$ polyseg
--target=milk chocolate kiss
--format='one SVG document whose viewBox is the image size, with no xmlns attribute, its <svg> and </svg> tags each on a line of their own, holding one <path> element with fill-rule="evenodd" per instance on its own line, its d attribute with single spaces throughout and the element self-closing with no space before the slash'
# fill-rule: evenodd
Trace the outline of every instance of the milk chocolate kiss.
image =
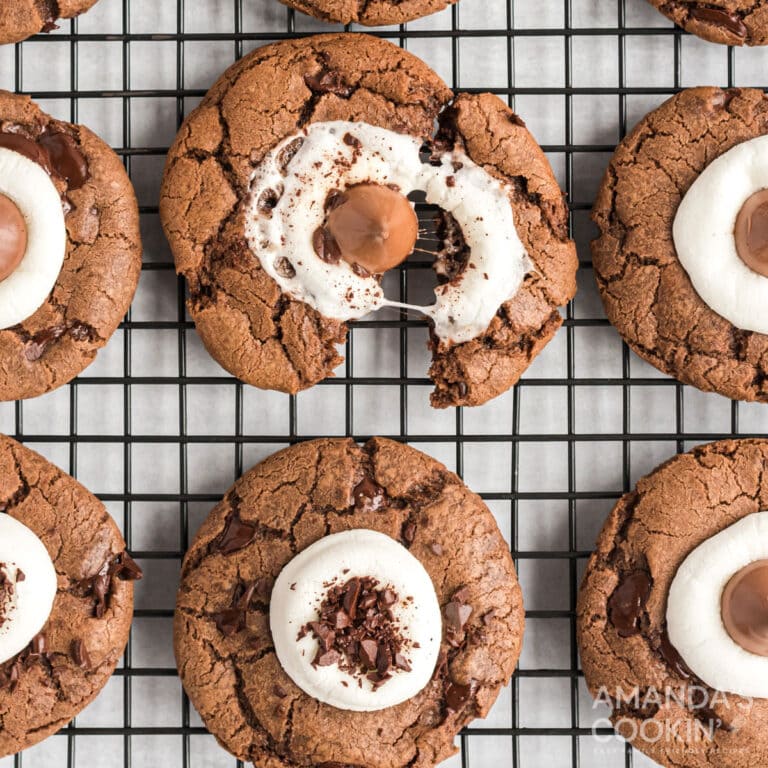
<svg viewBox="0 0 768 768">
<path fill-rule="evenodd" d="M 737 216 L 734 234 L 737 253 L 744 263 L 751 269 L 761 275 L 768 277 L 768 189 L 763 189 L 750 196 L 742 207 Z"/>
<path fill-rule="evenodd" d="M 736 643 L 749 652 L 759 656 L 768 657 L 768 560 L 759 560 L 743 568 L 734 575 L 726 586 L 721 599 L 722 618 L 727 632 Z"/>
<path fill-rule="evenodd" d="M 11 275 L 21 262 L 26 251 L 27 241 L 27 230 L 24 218 L 16 204 L 6 196 L 0 193 L 0 281 L 4 280 Z"/>
<path fill-rule="evenodd" d="M 355 264 L 372 274 L 381 274 L 403 262 L 414 249 L 418 236 L 418 221 L 412 205 L 404 195 L 388 187 L 376 184 L 361 184 L 350 188 L 332 198 L 325 229 L 338 246 L 341 257 L 350 263 Z"/>
</svg>

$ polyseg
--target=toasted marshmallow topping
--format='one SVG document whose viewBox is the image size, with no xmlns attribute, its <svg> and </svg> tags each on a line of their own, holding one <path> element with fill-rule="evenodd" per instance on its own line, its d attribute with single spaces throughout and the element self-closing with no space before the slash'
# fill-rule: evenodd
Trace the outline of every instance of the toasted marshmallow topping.
<svg viewBox="0 0 768 768">
<path fill-rule="evenodd" d="M 466 342 L 485 332 L 500 306 L 515 296 L 532 265 L 517 232 L 507 188 L 460 150 L 445 153 L 430 163 L 421 161 L 421 140 L 367 124 L 340 121 L 312 124 L 300 134 L 285 139 L 269 153 L 254 171 L 246 213 L 245 234 L 252 252 L 283 291 L 308 304 L 326 317 L 344 321 L 360 318 L 384 306 L 403 307 L 423 313 L 432 319 L 437 337 L 446 344 Z M 435 304 L 423 307 L 386 300 L 377 278 L 352 265 L 361 259 L 330 246 L 330 259 L 316 233 L 325 230 L 334 197 L 360 185 L 388 187 L 404 198 L 416 190 L 425 193 L 426 201 L 452 214 L 462 231 L 471 253 L 466 268 L 451 281 L 437 288 Z M 372 269 L 396 263 L 400 251 L 409 246 L 411 223 L 396 256 L 370 256 Z M 347 251 L 358 249 L 353 245 L 346 244 Z"/>
</svg>

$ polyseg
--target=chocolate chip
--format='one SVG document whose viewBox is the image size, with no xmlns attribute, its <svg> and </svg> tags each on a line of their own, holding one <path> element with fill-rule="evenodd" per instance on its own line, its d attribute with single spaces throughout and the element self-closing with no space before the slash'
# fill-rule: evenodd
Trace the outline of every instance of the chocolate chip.
<svg viewBox="0 0 768 768">
<path fill-rule="evenodd" d="M 72 642 L 71 649 L 71 655 L 73 660 L 77 666 L 85 670 L 90 670 L 92 667 L 92 663 L 84 643 L 82 639 L 77 639 Z"/>
<path fill-rule="evenodd" d="M 286 698 L 288 695 L 287 691 L 279 684 L 275 684 L 273 687 L 273 693 L 279 698 Z"/>
<path fill-rule="evenodd" d="M 461 632 L 472 614 L 472 610 L 471 606 L 453 601 L 445 606 L 444 613 L 448 628 L 457 633 Z"/>
<path fill-rule="evenodd" d="M 336 664 L 341 660 L 341 656 L 339 652 L 335 650 L 330 650 L 318 654 L 314 662 L 315 665 L 320 667 L 329 666 Z"/>
<path fill-rule="evenodd" d="M 361 587 L 360 579 L 353 579 L 348 582 L 346 591 L 343 600 L 343 608 L 353 622 L 356 617 L 357 607 L 360 595 Z"/>
<path fill-rule="evenodd" d="M 349 132 L 348 132 L 344 134 L 343 140 L 345 144 L 352 147 L 359 150 L 362 145 L 361 141 Z"/>
<path fill-rule="evenodd" d="M 278 203 L 281 195 L 277 190 L 269 188 L 263 191 L 259 197 L 257 203 L 258 210 L 264 215 L 271 216 L 271 213 Z"/>
<path fill-rule="evenodd" d="M 317 228 L 313 234 L 312 242 L 314 251 L 320 259 L 329 264 L 337 264 L 341 259 L 342 254 L 338 244 L 334 237 L 326 227 L 321 226 Z"/>
<path fill-rule="evenodd" d="M 464 708 L 472 696 L 472 685 L 464 685 L 456 683 L 450 683 L 445 692 L 445 702 L 448 709 L 454 712 L 459 712 Z"/>
<path fill-rule="evenodd" d="M 441 545 L 437 542 L 432 542 L 429 547 L 432 553 L 437 556 L 442 556 L 444 551 Z"/>
<path fill-rule="evenodd" d="M 482 621 L 485 626 L 489 626 L 492 622 L 492 621 L 496 614 L 496 610 L 492 609 L 485 613 L 482 617 Z"/>
<path fill-rule="evenodd" d="M 410 521 L 406 521 L 403 525 L 401 534 L 402 538 L 406 543 L 408 545 L 412 544 L 415 538 L 416 532 L 416 525 Z"/>
<path fill-rule="evenodd" d="M 240 632 L 245 626 L 245 616 L 243 611 L 238 608 L 227 608 L 212 615 L 217 627 L 222 634 L 226 637 L 230 637 Z"/>
<path fill-rule="evenodd" d="M 379 648 L 377 643 L 375 640 L 367 639 L 360 642 L 360 658 L 367 668 L 375 669 Z"/>
<path fill-rule="evenodd" d="M 450 188 L 451 188 L 455 187 L 456 183 L 456 179 L 454 175 L 449 175 L 446 179 L 446 186 Z"/>
<path fill-rule="evenodd" d="M 287 144 L 280 152 L 277 159 L 277 163 L 280 171 L 284 177 L 287 173 L 287 167 L 304 144 L 304 137 L 299 137 Z"/>
<path fill-rule="evenodd" d="M 353 89 L 344 82 L 342 75 L 338 72 L 326 69 L 323 69 L 318 72 L 311 74 L 305 74 L 304 79 L 305 83 L 312 92 L 319 95 L 330 93 L 346 98 L 350 96 Z"/>
<path fill-rule="evenodd" d="M 228 517 L 223 531 L 219 537 L 212 543 L 211 548 L 225 555 L 231 554 L 242 549 L 251 543 L 254 539 L 256 535 L 256 526 L 246 522 L 243 522 L 237 514 L 233 512 Z"/>
<path fill-rule="evenodd" d="M 295 269 L 291 263 L 286 257 L 282 256 L 275 260 L 275 270 L 280 276 L 290 280 L 295 277 L 296 273 Z"/>
<path fill-rule="evenodd" d="M 640 624 L 651 589 L 652 582 L 649 574 L 645 571 L 636 570 L 625 575 L 608 600 L 608 612 L 610 621 L 621 637 L 628 637 L 639 634 L 641 630 Z"/>
<path fill-rule="evenodd" d="M 388 503 L 386 490 L 366 475 L 353 490 L 353 498 L 356 510 L 366 512 L 378 511 Z"/>
<path fill-rule="evenodd" d="M 334 631 L 324 624 L 319 622 L 311 622 L 309 626 L 318 640 L 323 651 L 329 651 L 333 645 L 336 636 Z"/>
<path fill-rule="evenodd" d="M 690 17 L 695 20 L 715 25 L 721 27 L 726 30 L 741 38 L 746 38 L 748 31 L 746 26 L 738 14 L 721 9 L 695 6 L 690 9 Z"/>
</svg>

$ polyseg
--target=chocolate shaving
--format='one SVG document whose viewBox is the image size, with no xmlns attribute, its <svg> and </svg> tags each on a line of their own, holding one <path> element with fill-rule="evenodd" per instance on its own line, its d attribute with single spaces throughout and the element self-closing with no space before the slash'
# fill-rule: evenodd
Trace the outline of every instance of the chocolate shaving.
<svg viewBox="0 0 768 768">
<path fill-rule="evenodd" d="M 318 619 L 301 628 L 298 639 L 310 634 L 318 641 L 319 648 L 312 664 L 318 666 L 329 666 L 335 664 L 341 669 L 359 680 L 368 679 L 375 690 L 392 678 L 396 671 L 411 671 L 411 665 L 406 653 L 410 643 L 403 636 L 392 610 L 399 600 L 397 593 L 390 587 L 379 588 L 378 582 L 371 577 L 353 578 L 342 584 L 336 583 L 330 584 L 327 594 L 320 606 Z"/>
<path fill-rule="evenodd" d="M 0 626 L 1 628 L 7 619 L 7 613 L 15 593 L 15 585 L 16 581 L 24 580 L 19 578 L 19 574 L 24 575 L 19 571 L 14 582 L 8 575 L 7 570 L 8 566 L 4 563 L 0 563 Z"/>
<path fill-rule="evenodd" d="M 230 637 L 244 630 L 247 624 L 247 612 L 253 608 L 255 602 L 265 603 L 269 600 L 271 589 L 266 579 L 259 579 L 254 582 L 249 583 L 242 580 L 238 581 L 233 590 L 229 606 L 211 615 L 221 633 L 226 637 Z"/>
<path fill-rule="evenodd" d="M 0 666 L 0 691 L 9 690 L 12 694 L 18 685 L 20 677 L 22 671 L 31 667 L 36 663 L 44 658 L 49 660 L 50 656 L 47 650 L 47 643 L 45 634 L 41 632 L 33 638 L 29 645 L 15 657 Z"/>
<path fill-rule="evenodd" d="M 77 585 L 77 589 L 82 597 L 91 597 L 95 600 L 94 613 L 95 618 L 103 618 L 109 606 L 109 600 L 113 587 L 114 578 L 126 581 L 140 580 L 143 576 L 141 569 L 125 550 L 110 561 L 107 561 L 97 574 L 81 580 Z"/>
</svg>

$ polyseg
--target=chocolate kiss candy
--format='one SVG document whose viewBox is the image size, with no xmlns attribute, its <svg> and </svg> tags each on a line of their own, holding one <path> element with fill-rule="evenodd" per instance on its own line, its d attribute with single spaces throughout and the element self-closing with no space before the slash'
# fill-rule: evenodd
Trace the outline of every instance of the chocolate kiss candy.
<svg viewBox="0 0 768 768">
<path fill-rule="evenodd" d="M 25 220 L 19 209 L 11 199 L 0 193 L 0 282 L 12 274 L 22 261 L 27 248 L 27 229 Z"/>
<path fill-rule="evenodd" d="M 327 219 L 326 230 L 338 246 L 342 258 L 372 274 L 381 274 L 403 262 L 414 249 L 418 235 L 418 221 L 412 205 L 404 195 L 388 187 L 375 184 L 362 184 L 350 188 L 333 199 L 332 206 Z"/>
<path fill-rule="evenodd" d="M 750 653 L 761 656 L 768 656 L 768 560 L 759 560 L 748 565 L 737 572 L 727 584 L 722 597 L 722 619 L 728 633 L 735 642 Z"/>
</svg>

